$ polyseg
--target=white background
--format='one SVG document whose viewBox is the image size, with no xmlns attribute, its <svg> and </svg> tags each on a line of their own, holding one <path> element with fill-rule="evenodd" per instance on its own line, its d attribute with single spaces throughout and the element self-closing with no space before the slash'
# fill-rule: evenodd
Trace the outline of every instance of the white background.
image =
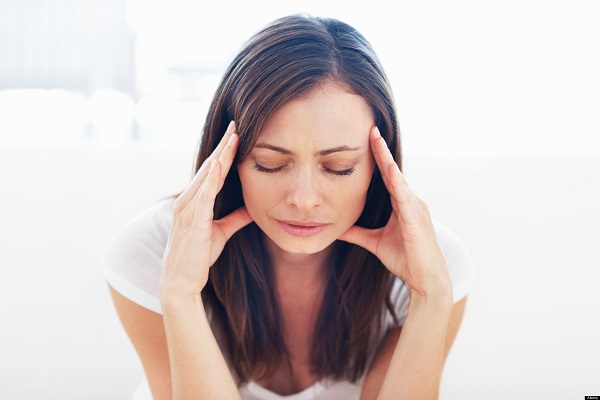
<svg viewBox="0 0 600 400">
<path fill-rule="evenodd" d="M 151 105 L 173 105 L 174 115 L 179 116 L 167 78 L 157 78 L 173 61 L 184 61 L 222 68 L 248 36 L 276 17 L 299 11 L 338 18 L 352 24 L 370 40 L 381 58 L 395 90 L 404 148 L 406 176 L 413 189 L 468 245 L 480 277 L 470 296 L 464 321 L 446 366 L 440 399 L 577 399 L 600 394 L 599 301 L 596 288 L 600 278 L 600 209 L 600 37 L 599 10 L 594 1 L 410 2 L 387 3 L 376 1 L 355 4 L 327 2 L 217 2 L 209 5 L 190 2 L 130 2 L 130 24 L 140 38 L 136 56 L 146 104 L 132 104 L 138 117 Z M 35 108 L 26 113 L 11 102 L 0 103 L 0 254 L 0 399 L 128 399 L 142 378 L 142 367 L 115 314 L 97 264 L 104 246 L 117 229 L 156 200 L 184 188 L 190 177 L 194 147 L 203 117 L 162 116 L 146 142 L 131 142 L 114 137 L 116 130 L 98 128 L 92 140 L 66 139 L 57 128 L 46 124 L 42 144 L 39 122 L 46 116 Z M 200 100 L 191 108 L 195 116 L 205 105 Z"/>
</svg>

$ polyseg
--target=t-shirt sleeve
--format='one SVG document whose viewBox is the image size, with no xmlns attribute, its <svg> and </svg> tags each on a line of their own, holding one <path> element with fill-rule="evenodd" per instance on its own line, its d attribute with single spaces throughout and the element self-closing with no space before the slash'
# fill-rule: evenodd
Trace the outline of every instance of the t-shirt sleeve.
<svg viewBox="0 0 600 400">
<path fill-rule="evenodd" d="M 158 202 L 136 216 L 115 233 L 108 242 L 101 256 L 99 264 L 101 273 L 111 287 L 125 297 L 145 308 L 157 313 L 162 314 L 159 297 L 159 287 L 162 270 L 162 261 L 168 238 L 172 221 L 172 199 L 166 199 Z"/>
<path fill-rule="evenodd" d="M 474 287 L 477 275 L 468 249 L 462 240 L 451 230 L 445 225 L 436 219 L 432 218 L 437 240 L 444 256 L 452 284 L 453 288 L 453 302 L 456 303 L 467 295 Z M 410 297 L 410 291 L 407 285 L 401 279 L 396 278 L 393 285 L 391 293 L 391 300 L 399 320 L 400 325 L 403 325 L 407 314 Z M 387 327 L 389 328 L 393 326 L 391 315 L 387 316 Z"/>
<path fill-rule="evenodd" d="M 447 265 L 453 288 L 453 302 L 456 303 L 467 295 L 475 285 L 477 274 L 469 250 L 462 240 L 451 230 L 444 224 L 434 219 L 433 221 L 438 241 Z"/>
</svg>

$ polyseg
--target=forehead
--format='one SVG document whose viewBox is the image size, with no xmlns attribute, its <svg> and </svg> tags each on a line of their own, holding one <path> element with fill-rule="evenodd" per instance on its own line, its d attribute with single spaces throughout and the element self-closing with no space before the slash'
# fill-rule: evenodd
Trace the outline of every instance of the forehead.
<svg viewBox="0 0 600 400">
<path fill-rule="evenodd" d="M 279 145 L 296 146 L 304 147 L 312 144 L 319 147 L 346 145 L 360 145 L 368 142 L 368 134 L 370 129 L 374 124 L 374 119 L 372 111 L 364 98 L 349 91 L 341 85 L 334 83 L 329 83 L 315 89 L 307 95 L 287 103 L 274 113 L 268 121 L 258 138 L 257 143 L 267 143 Z"/>
</svg>

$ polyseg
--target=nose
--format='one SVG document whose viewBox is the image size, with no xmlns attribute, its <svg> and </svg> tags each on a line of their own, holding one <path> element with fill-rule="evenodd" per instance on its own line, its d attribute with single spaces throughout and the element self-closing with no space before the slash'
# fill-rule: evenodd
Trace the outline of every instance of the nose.
<svg viewBox="0 0 600 400">
<path fill-rule="evenodd" d="M 290 180 L 287 199 L 288 204 L 292 205 L 302 211 L 309 211 L 321 204 L 322 200 L 321 190 L 319 186 L 318 177 L 314 176 L 312 172 L 308 170 L 303 171 L 298 171 L 294 178 Z"/>
</svg>

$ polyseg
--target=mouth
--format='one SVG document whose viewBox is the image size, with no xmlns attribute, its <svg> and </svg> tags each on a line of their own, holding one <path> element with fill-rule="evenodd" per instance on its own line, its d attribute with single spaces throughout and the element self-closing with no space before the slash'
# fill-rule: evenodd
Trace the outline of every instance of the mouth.
<svg viewBox="0 0 600 400">
<path fill-rule="evenodd" d="M 310 237 L 318 234 L 324 230 L 331 224 L 313 221 L 288 221 L 276 220 L 286 232 L 291 235 L 299 237 Z"/>
</svg>

